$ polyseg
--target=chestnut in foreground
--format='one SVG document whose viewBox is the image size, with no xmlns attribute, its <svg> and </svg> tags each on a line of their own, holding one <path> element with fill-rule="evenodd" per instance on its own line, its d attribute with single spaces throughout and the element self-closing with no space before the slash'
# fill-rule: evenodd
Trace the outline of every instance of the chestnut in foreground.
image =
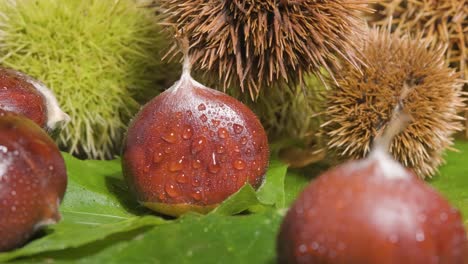
<svg viewBox="0 0 468 264">
<path fill-rule="evenodd" d="M 67 182 L 67 176 L 64 161 L 58 148 L 46 132 L 32 121 L 23 116 L 13 113 L 0 110 L 0 251 L 7 251 L 23 245 L 30 239 L 35 232 L 45 225 L 57 222 L 60 218 L 58 207 L 64 195 Z"/>
<path fill-rule="evenodd" d="M 279 263 L 294 263 L 335 264 L 339 263 L 380 264 L 393 264 L 432 263 L 451 264 L 464 263 L 465 251 L 467 244 L 467 238 L 460 213 L 447 202 L 444 198 L 428 185 L 391 158 L 384 148 L 377 146 L 367 159 L 349 162 L 328 171 L 323 174 L 306 188 L 288 212 L 281 227 L 277 242 L 277 251 Z"/>
<path fill-rule="evenodd" d="M 55 97 L 51 91 L 42 83 L 18 71 L 0 67 L 0 109 L 21 114 L 32 120 L 41 127 L 48 130 L 53 130 L 61 123 L 70 121 L 70 117 L 61 110 Z"/>
<path fill-rule="evenodd" d="M 256 189 L 260 186 L 267 168 L 269 155 L 267 136 L 260 122 L 250 109 L 235 99 L 223 93 L 206 87 L 192 79 L 190 75 L 190 65 L 186 61 L 181 79 L 170 88 L 155 98 L 142 108 L 129 127 L 122 156 L 123 171 L 127 182 L 141 204 L 163 214 L 177 216 L 188 211 L 207 213 L 248 182 Z"/>
</svg>

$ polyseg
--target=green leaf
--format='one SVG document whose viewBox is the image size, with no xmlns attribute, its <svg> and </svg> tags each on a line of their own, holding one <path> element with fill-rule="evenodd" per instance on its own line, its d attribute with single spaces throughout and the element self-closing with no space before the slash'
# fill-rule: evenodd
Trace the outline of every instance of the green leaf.
<svg viewBox="0 0 468 264">
<path fill-rule="evenodd" d="M 285 177 L 287 170 L 287 165 L 282 163 L 277 160 L 271 160 L 263 185 L 260 187 L 257 193 L 257 196 L 260 202 L 267 205 L 276 205 L 277 208 L 283 208 L 285 205 L 285 190 L 284 185 Z"/>
<path fill-rule="evenodd" d="M 95 223 L 91 224 L 87 224 L 86 222 L 78 221 L 75 222 L 65 221 L 51 227 L 47 231 L 48 235 L 31 242 L 26 246 L 15 251 L 8 253 L 0 254 L 0 262 L 5 261 L 19 257 L 31 256 L 40 253 L 78 247 L 92 242 L 104 239 L 112 234 L 126 232 L 142 228 L 143 227 L 153 225 L 159 225 L 166 222 L 162 219 L 150 216 L 144 217 L 135 217 L 122 221 L 114 223 L 96 225 Z"/>
<path fill-rule="evenodd" d="M 85 248 L 80 248 L 59 252 L 44 254 L 30 260 L 32 264 L 42 261 L 57 263 L 176 263 L 180 264 L 187 263 L 202 263 L 206 264 L 215 263 L 275 263 L 275 250 L 276 236 L 282 217 L 281 211 L 270 211 L 264 214 L 255 214 L 235 216 L 225 216 L 217 214 L 210 214 L 206 216 L 187 215 L 171 224 L 155 227 L 136 236 L 112 241 L 112 244 L 98 244 Z"/>
<path fill-rule="evenodd" d="M 68 181 L 67 191 L 63 202 L 61 206 L 61 211 L 65 218 L 70 215 L 75 218 L 77 214 L 90 215 L 96 214 L 102 217 L 109 216 L 109 222 L 113 218 L 120 217 L 127 218 L 132 217 L 136 214 L 141 214 L 147 211 L 139 206 L 130 194 L 122 176 L 121 169 L 120 160 L 104 161 L 89 160 L 83 161 L 75 158 L 68 154 L 64 153 L 63 155 L 67 165 Z"/>
<path fill-rule="evenodd" d="M 256 195 L 255 191 L 251 185 L 247 184 L 237 192 L 231 196 L 227 199 L 209 214 L 232 215 L 237 214 L 246 210 L 250 207 L 257 205 L 259 201 Z"/>
<path fill-rule="evenodd" d="M 461 141 L 457 141 L 455 146 L 460 152 L 448 152 L 446 158 L 446 164 L 440 168 L 440 173 L 430 181 L 430 184 L 440 191 L 449 201 L 461 211 L 466 220 L 468 216 L 468 141 Z"/>
</svg>

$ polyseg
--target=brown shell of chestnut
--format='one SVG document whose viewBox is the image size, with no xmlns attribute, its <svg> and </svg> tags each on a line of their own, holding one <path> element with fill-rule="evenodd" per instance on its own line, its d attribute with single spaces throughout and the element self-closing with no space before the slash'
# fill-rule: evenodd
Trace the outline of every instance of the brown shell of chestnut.
<svg viewBox="0 0 468 264">
<path fill-rule="evenodd" d="M 189 211 L 207 213 L 248 182 L 256 189 L 261 185 L 268 163 L 269 153 L 267 136 L 260 122 L 250 109 L 235 99 L 223 93 L 203 86 L 192 79 L 188 73 L 184 73 L 177 83 L 144 106 L 130 125 L 124 145 L 122 164 L 125 178 L 140 203 L 158 212 L 168 215 L 177 216 Z"/>
<path fill-rule="evenodd" d="M 58 126 L 69 121 L 70 117 L 61 110 L 55 97 L 53 94 L 45 85 L 21 72 L 6 68 L 0 67 L 0 109 L 20 114 L 32 120 L 41 127 L 47 130 L 53 130 Z"/>
<path fill-rule="evenodd" d="M 0 231 L 0 252 L 10 250 L 24 244 L 32 237 L 35 232 L 45 225 L 56 222 L 61 218 L 57 208 L 63 198 L 67 183 L 67 176 L 64 161 L 59 150 L 51 138 L 36 123 L 21 115 L 0 110 Z"/>
</svg>

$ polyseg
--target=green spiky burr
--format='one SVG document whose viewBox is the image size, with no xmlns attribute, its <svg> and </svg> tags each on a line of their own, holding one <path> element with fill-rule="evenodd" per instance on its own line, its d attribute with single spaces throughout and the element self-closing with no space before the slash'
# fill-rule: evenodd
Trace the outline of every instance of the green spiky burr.
<svg viewBox="0 0 468 264">
<path fill-rule="evenodd" d="M 65 112 L 69 113 L 72 120 L 57 138 L 58 143 L 66 150 L 78 156 L 90 158 L 110 158 L 118 154 L 122 137 L 129 120 L 139 107 L 139 102 L 145 102 L 174 80 L 178 71 L 160 61 L 166 46 L 165 38 L 149 10 L 139 7 L 134 0 L 43 0 L 39 1 L 25 0 L 23 1 L 1 1 L 0 6 L 0 63 L 8 67 L 23 71 L 42 81 L 54 91 Z"/>
</svg>

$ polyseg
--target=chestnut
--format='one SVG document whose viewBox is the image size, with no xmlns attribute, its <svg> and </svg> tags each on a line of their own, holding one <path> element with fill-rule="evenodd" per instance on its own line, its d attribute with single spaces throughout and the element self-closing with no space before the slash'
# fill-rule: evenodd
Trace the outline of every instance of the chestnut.
<svg viewBox="0 0 468 264">
<path fill-rule="evenodd" d="M 223 93 L 206 87 L 192 79 L 190 75 L 190 67 L 186 61 L 182 78 L 170 88 L 146 104 L 137 115 L 129 127 L 124 144 L 122 157 L 123 173 L 131 189 L 141 204 L 160 213 L 173 216 L 178 216 L 188 211 L 207 213 L 248 182 L 257 189 L 261 184 L 268 165 L 269 152 L 267 136 L 259 120 L 249 108 L 237 100 Z"/>
<path fill-rule="evenodd" d="M 401 264 L 412 263 L 463 263 L 467 244 L 466 234 L 459 211 L 453 207 L 437 192 L 413 173 L 403 167 L 381 148 L 377 148 L 365 159 L 346 163 L 330 170 L 321 175 L 306 188 L 288 212 L 281 226 L 277 242 L 278 263 L 336 263 L 383 264 L 397 263 Z"/>
<path fill-rule="evenodd" d="M 406 128 L 413 119 L 403 102 L 407 91 L 400 95 L 400 100 L 395 106 L 389 123 L 378 130 L 373 141 L 373 148 L 367 158 L 348 162 L 325 172 L 305 188 L 289 210 L 281 225 L 277 240 L 277 254 L 279 263 L 325 263 L 329 264 L 348 263 L 370 264 L 375 263 L 381 264 L 441 263 L 460 264 L 464 263 L 468 245 L 466 233 L 460 212 L 455 208 L 441 195 L 425 182 L 417 177 L 415 173 L 394 160 L 388 152 L 394 137 Z"/>
<path fill-rule="evenodd" d="M 67 176 L 64 161 L 59 150 L 53 141 L 42 128 L 28 118 L 15 113 L 0 110 L 0 245 L 0 251 L 7 251 L 23 245 L 32 237 L 35 232 L 45 225 L 57 222 L 60 218 L 58 207 L 64 195 L 67 182 Z"/>
<path fill-rule="evenodd" d="M 57 101 L 57 100 L 53 94 L 45 85 L 21 72 L 10 69 L 0 67 L 0 109 L 21 114 L 32 120 L 41 127 L 48 130 L 53 130 L 61 123 L 68 122 L 71 118 L 61 110 Z"/>
</svg>

